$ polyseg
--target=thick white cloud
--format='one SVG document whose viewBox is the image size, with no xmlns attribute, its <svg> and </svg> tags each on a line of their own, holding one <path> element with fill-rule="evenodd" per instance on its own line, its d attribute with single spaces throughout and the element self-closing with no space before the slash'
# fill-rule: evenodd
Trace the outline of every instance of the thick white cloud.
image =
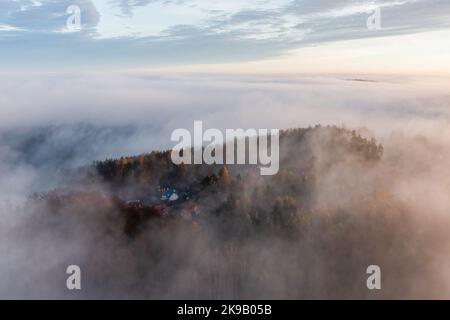
<svg viewBox="0 0 450 320">
<path fill-rule="evenodd" d="M 413 121 L 436 123 L 448 121 L 450 116 L 448 90 L 449 78 L 420 78 L 385 76 L 286 76 L 282 77 L 268 76 L 194 75 L 124 75 L 98 74 L 82 76 L 61 75 L 47 76 L 34 75 L 2 77 L 0 81 L 0 127 L 5 128 L 28 127 L 65 124 L 90 123 L 103 126 L 126 125 L 157 128 L 152 139 L 154 149 L 168 147 L 171 130 L 181 127 L 191 126 L 194 120 L 203 120 L 208 126 L 222 128 L 250 127 L 259 128 L 283 128 L 321 124 L 343 124 L 349 126 L 365 126 L 382 131 L 403 126 Z M 152 147 L 151 142 L 142 146 L 142 152 Z"/>
</svg>

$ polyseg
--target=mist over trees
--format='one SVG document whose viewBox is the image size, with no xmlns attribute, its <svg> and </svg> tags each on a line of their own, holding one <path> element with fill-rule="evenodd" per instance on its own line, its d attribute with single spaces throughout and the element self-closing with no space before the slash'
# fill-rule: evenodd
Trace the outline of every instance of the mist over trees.
<svg viewBox="0 0 450 320">
<path fill-rule="evenodd" d="M 55 260 L 51 270 L 62 269 L 67 262 L 79 264 L 84 273 L 82 298 L 150 298 L 155 299 L 178 298 L 196 299 L 315 298 L 412 298 L 442 295 L 444 288 L 438 291 L 428 259 L 431 254 L 427 248 L 441 237 L 434 221 L 418 219 L 409 205 L 391 193 L 388 180 L 384 176 L 384 148 L 372 138 L 365 138 L 358 132 L 338 127 L 318 127 L 287 130 L 280 135 L 280 172 L 273 176 L 260 176 L 258 167 L 245 165 L 173 165 L 168 151 L 97 161 L 91 165 L 69 171 L 62 186 L 47 193 L 36 193 L 31 197 L 25 210 L 31 211 L 32 219 L 25 228 L 39 244 L 42 236 L 35 230 L 44 230 L 48 239 L 62 239 L 68 254 Z M 383 270 L 383 291 L 369 291 L 366 286 L 366 267 L 376 264 Z M 45 297 L 71 297 L 70 293 L 57 286 L 60 280 L 56 277 L 45 284 Z M 448 218 L 439 221 L 441 231 L 448 224 Z M 26 294 L 35 297 L 44 293 L 31 291 Z M 166 200 L 174 194 L 178 195 L 174 201 Z M 425 285 L 432 280 L 433 286 Z"/>
</svg>

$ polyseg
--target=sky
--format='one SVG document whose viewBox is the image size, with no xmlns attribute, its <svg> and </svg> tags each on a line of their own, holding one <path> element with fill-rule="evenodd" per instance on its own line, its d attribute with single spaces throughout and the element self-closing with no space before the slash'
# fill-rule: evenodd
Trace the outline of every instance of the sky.
<svg viewBox="0 0 450 320">
<path fill-rule="evenodd" d="M 41 70 L 52 72 L 63 70 L 166 70 L 204 72 L 291 73 L 347 73 L 450 74 L 450 2 L 445 0 L 270 0 L 100 0 L 0 0 L 0 68 L 3 72 Z M 72 6 L 79 7 L 80 28 L 71 29 L 75 12 L 66 10 Z"/>
</svg>

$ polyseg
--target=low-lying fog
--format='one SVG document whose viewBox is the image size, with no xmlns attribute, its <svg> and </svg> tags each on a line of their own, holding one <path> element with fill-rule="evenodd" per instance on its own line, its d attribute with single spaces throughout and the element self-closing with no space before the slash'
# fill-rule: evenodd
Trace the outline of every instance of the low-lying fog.
<svg viewBox="0 0 450 320">
<path fill-rule="evenodd" d="M 450 78 L 375 76 L 278 76 L 184 75 L 97 75 L 34 75 L 30 76 L 4 75 L 0 77 L 0 234 L 0 298 L 71 297 L 65 290 L 65 269 L 59 266 L 77 264 L 77 257 L 82 257 L 84 264 L 92 253 L 85 254 L 90 241 L 97 241 L 96 254 L 118 264 L 98 267 L 111 269 L 102 276 L 102 270 L 88 277 L 100 288 L 97 292 L 76 294 L 72 297 L 141 297 L 133 291 L 132 280 L 140 273 L 123 275 L 120 265 L 131 253 L 104 235 L 102 229 L 93 227 L 89 236 L 81 232 L 77 238 L 78 223 L 90 223 L 89 217 L 71 220 L 64 227 L 48 230 L 48 225 L 36 223 L 22 207 L 24 199 L 33 192 L 47 191 L 58 184 L 62 170 L 89 164 L 93 161 L 171 148 L 175 143 L 170 141 L 171 132 L 178 127 L 192 130 L 194 120 L 202 120 L 206 128 L 291 128 L 330 124 L 358 130 L 368 137 L 375 137 L 384 147 L 383 159 L 378 169 L 367 174 L 368 183 L 383 181 L 391 195 L 408 204 L 419 238 L 421 229 L 437 228 L 435 237 L 426 242 L 416 256 L 421 268 L 412 270 L 409 293 L 391 291 L 383 297 L 419 297 L 450 298 L 449 248 L 450 236 L 444 226 L 450 226 L 450 94 Z M 324 186 L 320 196 L 330 197 L 336 180 L 330 177 L 328 186 Z M 281 259 L 275 243 L 264 258 Z M 274 290 L 274 298 L 294 297 L 281 290 Z M 316 255 L 316 264 L 327 264 L 327 256 Z M 318 289 L 310 294 L 312 298 L 329 296 Z M 320 267 L 315 275 L 318 279 L 329 276 L 329 269 L 321 275 Z M 280 287 L 280 281 L 274 274 L 267 279 Z M 171 298 L 171 290 L 160 293 L 162 298 Z M 182 273 L 178 273 L 173 281 L 185 281 Z M 61 279 L 61 287 L 54 288 L 54 279 Z M 414 279 L 423 272 L 425 278 Z M 70 229 L 69 235 L 65 235 L 66 228 Z"/>
</svg>

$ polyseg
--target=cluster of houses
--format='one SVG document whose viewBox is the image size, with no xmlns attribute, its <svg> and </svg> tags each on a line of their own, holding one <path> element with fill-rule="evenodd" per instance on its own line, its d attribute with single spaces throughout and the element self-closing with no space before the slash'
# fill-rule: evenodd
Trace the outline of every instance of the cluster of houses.
<svg viewBox="0 0 450 320">
<path fill-rule="evenodd" d="M 171 187 L 157 187 L 160 194 L 159 200 L 153 196 L 153 198 L 149 205 L 147 205 L 141 200 L 131 200 L 126 202 L 126 207 L 137 210 L 142 209 L 150 209 L 160 216 L 167 216 L 172 213 L 179 215 L 183 218 L 189 219 L 198 214 L 199 210 L 198 204 L 192 200 L 193 193 L 189 190 L 181 191 L 181 192 Z"/>
<path fill-rule="evenodd" d="M 192 197 L 192 193 L 190 190 L 179 192 L 174 188 L 168 187 L 162 187 L 164 188 L 159 187 L 159 190 L 161 194 L 161 201 L 162 201 L 174 202 L 178 200 L 184 201 L 188 200 Z"/>
</svg>

